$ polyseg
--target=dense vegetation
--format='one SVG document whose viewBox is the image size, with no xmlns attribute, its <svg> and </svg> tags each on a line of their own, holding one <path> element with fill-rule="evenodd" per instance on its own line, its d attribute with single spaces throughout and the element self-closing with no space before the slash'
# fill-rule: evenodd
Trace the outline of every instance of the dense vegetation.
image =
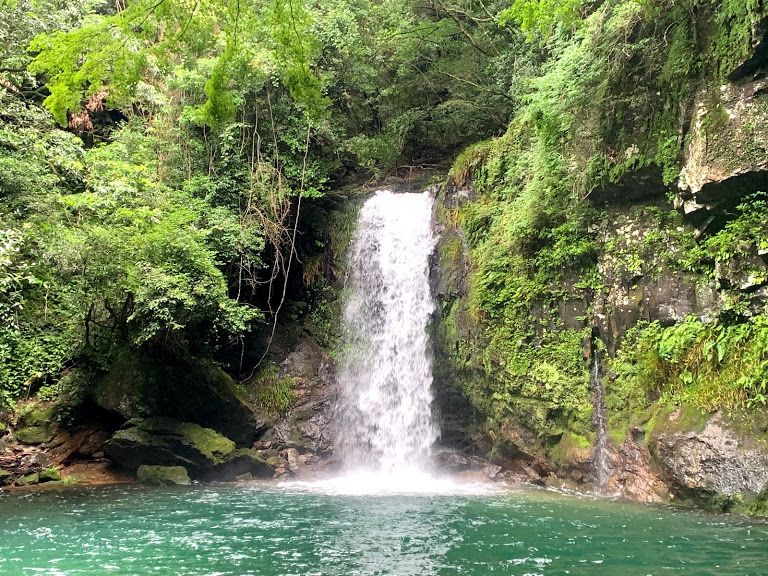
<svg viewBox="0 0 768 576">
<path fill-rule="evenodd" d="M 681 2 L 616 0 L 603 2 L 518 2 L 503 14 L 518 20 L 533 51 L 544 50 L 548 58 L 532 78 L 505 135 L 470 146 L 457 159 L 450 174 L 457 187 L 472 185 L 477 197 L 445 213 L 444 218 L 461 226 L 472 266 L 466 302 L 450 302 L 447 310 L 449 354 L 464 371 L 460 385 L 483 414 L 491 415 L 487 427 L 497 431 L 510 417 L 533 431 L 552 458 L 557 456 L 556 443 L 587 445 L 593 430 L 588 350 L 609 348 L 607 404 L 612 435 L 622 441 L 630 427 L 649 423 L 653 403 L 684 404 L 708 411 L 749 409 L 765 405 L 768 388 L 768 339 L 764 302 L 756 303 L 754 289 L 765 282 L 764 264 L 749 259 L 766 250 L 765 195 L 745 185 L 739 206 L 725 205 L 720 221 L 702 234 L 672 209 L 698 95 L 704 87 L 726 83 L 755 48 L 768 8 L 763 2 Z M 611 328 L 591 343 L 612 294 L 608 279 L 621 276 L 629 284 L 666 273 L 689 279 L 691 284 L 719 282 L 724 305 L 704 319 L 694 316 L 679 324 L 656 321 L 637 325 L 628 335 Z M 714 135 L 727 122 L 728 114 L 714 95 L 702 127 Z M 738 290 L 727 271 L 751 271 L 750 290 Z M 616 214 L 633 215 L 639 228 L 613 229 Z M 583 303 L 580 315 L 563 314 L 564 306 Z M 464 326 L 469 317 L 481 327 L 481 336 Z"/>
<path fill-rule="evenodd" d="M 758 45 L 768 13 L 763 0 L 486 0 L 335 0 L 314 3 L 303 0 L 3 0 L 0 14 L 0 407 L 33 393 L 76 400 L 126 351 L 220 365 L 239 379 L 256 373 L 269 385 L 251 393 L 251 401 L 276 414 L 292 402 L 291 384 L 268 362 L 259 365 L 277 324 L 305 315 L 321 345 L 331 346 L 333 289 L 328 287 L 327 253 L 339 250 L 348 227 L 338 210 L 342 185 L 454 161 L 449 177 L 456 188 L 472 188 L 465 200 L 445 203 L 442 263 L 467 259 L 467 296 L 443 303 L 443 367 L 482 418 L 482 430 L 494 438 L 507 421 L 524 422 L 553 460 L 569 445 L 588 447 L 594 440 L 589 357 L 603 356 L 610 433 L 619 442 L 635 427 L 651 426 L 658 406 L 681 404 L 704 410 L 749 410 L 764 406 L 768 397 L 768 327 L 758 289 L 765 284 L 764 267 L 752 257 L 766 252 L 768 206 L 763 189 L 745 189 L 710 228 L 681 216 L 678 185 L 697 105 L 709 108 L 699 129 L 716 135 L 730 119 L 714 87 L 733 80 Z M 722 303 L 711 314 L 661 321 L 653 317 L 613 331 L 601 323 L 614 281 L 630 283 L 667 274 L 698 285 L 717 283 Z M 728 278 L 735 270 L 749 274 L 749 291 Z"/>
<path fill-rule="evenodd" d="M 129 346 L 156 355 L 189 356 L 221 362 L 236 374 L 247 374 L 262 354 L 253 338 L 278 319 L 287 298 L 303 291 L 302 280 L 316 282 L 319 254 L 329 241 L 325 194 L 337 183 L 386 173 L 398 167 L 439 162 L 458 147 L 503 128 L 516 101 L 518 60 L 511 47 L 522 44 L 521 35 L 511 26 L 489 25 L 505 5 L 464 6 L 436 1 L 418 5 L 400 0 L 377 2 L 343 0 L 316 4 L 296 0 L 204 1 L 150 0 L 12 0 L 2 2 L 0 65 L 0 290 L 0 404 L 7 405 L 43 386 L 46 395 L 55 395 L 62 374 L 76 365 L 80 374 L 107 369 L 117 351 Z"/>
</svg>

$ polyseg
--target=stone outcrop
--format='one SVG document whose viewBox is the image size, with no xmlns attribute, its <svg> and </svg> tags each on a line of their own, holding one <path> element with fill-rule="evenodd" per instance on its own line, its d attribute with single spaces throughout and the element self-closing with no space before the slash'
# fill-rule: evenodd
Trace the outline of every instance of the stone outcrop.
<svg viewBox="0 0 768 576">
<path fill-rule="evenodd" d="M 678 203 L 685 213 L 695 218 L 700 227 L 706 227 L 716 215 L 717 211 L 735 206 L 745 195 L 751 192 L 768 190 L 768 79 L 744 83 L 702 87 L 696 99 L 694 115 L 686 149 L 684 165 L 679 181 L 680 189 Z"/>
<path fill-rule="evenodd" d="M 137 478 L 143 483 L 159 485 L 190 485 L 191 481 L 185 468 L 181 466 L 157 466 L 141 465 L 137 470 Z"/>
<path fill-rule="evenodd" d="M 719 412 L 709 418 L 702 430 L 689 430 L 687 426 L 679 430 L 662 431 L 651 440 L 652 453 L 672 491 L 680 496 L 701 499 L 716 495 L 759 495 L 768 488 L 768 445 L 761 445 L 752 438 L 736 431 L 733 427 L 728 425 Z M 676 412 L 669 417 L 673 425 L 680 412 Z"/>
<path fill-rule="evenodd" d="M 295 400 L 288 411 L 276 422 L 272 435 L 273 440 L 282 445 L 311 451 L 317 455 L 332 451 L 336 433 L 333 412 L 337 393 L 335 376 L 335 363 L 325 351 L 310 340 L 301 339 L 294 346 L 279 366 L 282 374 L 293 379 L 293 392 Z"/>
<path fill-rule="evenodd" d="M 249 447 L 254 439 L 266 429 L 266 418 L 254 412 L 239 396 L 233 380 L 218 367 L 205 365 L 190 360 L 146 357 L 136 352 L 124 352 L 116 361 L 107 375 L 96 384 L 92 392 L 93 400 L 101 407 L 127 419 L 161 416 L 194 423 L 217 430 L 240 445 Z"/>
<path fill-rule="evenodd" d="M 19 412 L 14 430 L 14 438 L 19 442 L 24 444 L 35 445 L 47 443 L 53 438 L 56 433 L 57 425 L 55 418 L 55 410 L 53 405 L 32 402 L 23 406 Z"/>
<path fill-rule="evenodd" d="M 116 432 L 104 446 L 105 453 L 116 463 L 126 469 L 135 470 L 142 465 L 167 466 L 184 466 L 194 477 L 209 471 L 225 462 L 227 457 L 236 450 L 234 442 L 211 429 L 202 427 L 196 424 L 158 417 L 141 420 L 131 420 L 127 427 Z"/>
</svg>

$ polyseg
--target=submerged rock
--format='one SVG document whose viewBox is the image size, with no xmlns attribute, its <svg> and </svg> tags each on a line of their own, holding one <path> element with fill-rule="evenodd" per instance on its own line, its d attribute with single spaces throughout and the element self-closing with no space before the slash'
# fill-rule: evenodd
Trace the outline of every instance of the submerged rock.
<svg viewBox="0 0 768 576">
<path fill-rule="evenodd" d="M 182 466 L 159 466 L 141 465 L 137 470 L 137 476 L 140 481 L 148 484 L 165 485 L 189 485 L 191 482 L 187 470 Z"/>
<path fill-rule="evenodd" d="M 144 464 L 163 466 L 185 466 L 194 477 L 226 462 L 226 457 L 236 450 L 234 442 L 211 429 L 202 427 L 196 424 L 174 420 L 169 418 L 150 418 L 143 420 L 133 420 L 130 427 L 117 431 L 103 447 L 109 457 L 122 467 L 133 470 Z"/>
</svg>

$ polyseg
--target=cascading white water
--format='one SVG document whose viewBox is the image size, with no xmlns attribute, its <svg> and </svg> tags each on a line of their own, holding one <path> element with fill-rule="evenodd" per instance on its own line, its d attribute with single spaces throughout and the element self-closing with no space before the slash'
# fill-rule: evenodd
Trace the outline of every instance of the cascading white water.
<svg viewBox="0 0 768 576">
<path fill-rule="evenodd" d="M 429 193 L 396 193 L 382 189 L 364 204 L 349 254 L 347 292 L 343 315 L 345 344 L 338 377 L 340 387 L 338 447 L 346 470 L 400 475 L 425 469 L 430 450 L 438 435 L 437 427 L 432 416 L 432 368 L 427 325 L 434 308 L 429 282 L 429 260 L 436 243 L 431 224 L 433 199 Z"/>
</svg>

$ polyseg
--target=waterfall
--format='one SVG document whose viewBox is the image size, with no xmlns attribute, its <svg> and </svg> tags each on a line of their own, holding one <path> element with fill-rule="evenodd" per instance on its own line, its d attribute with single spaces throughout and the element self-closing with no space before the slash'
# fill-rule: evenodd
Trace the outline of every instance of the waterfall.
<svg viewBox="0 0 768 576">
<path fill-rule="evenodd" d="M 606 457 L 607 445 L 607 429 L 605 417 L 604 391 L 601 368 L 600 353 L 597 344 L 597 339 L 593 336 L 591 355 L 592 359 L 590 378 L 594 396 L 594 417 L 593 419 L 596 431 L 596 442 L 593 454 L 593 466 L 595 476 L 598 486 L 602 487 L 607 479 L 609 471 Z"/>
<path fill-rule="evenodd" d="M 387 475 L 423 470 L 438 433 L 432 414 L 432 365 L 427 325 L 434 308 L 429 282 L 429 260 L 436 243 L 431 224 L 433 200 L 430 194 L 395 193 L 382 189 L 367 201 L 362 208 L 348 257 L 348 275 L 343 313 L 344 343 L 339 369 L 339 436 L 337 444 L 345 468 L 349 471 L 364 471 Z"/>
</svg>

